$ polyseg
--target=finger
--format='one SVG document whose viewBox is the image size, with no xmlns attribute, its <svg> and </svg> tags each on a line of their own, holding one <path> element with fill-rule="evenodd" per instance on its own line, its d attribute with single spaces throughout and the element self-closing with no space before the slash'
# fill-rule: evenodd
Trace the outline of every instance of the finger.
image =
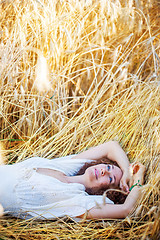
<svg viewBox="0 0 160 240">
<path fill-rule="evenodd" d="M 124 184 L 120 183 L 120 189 L 124 190 L 123 189 L 123 185 Z"/>
<path fill-rule="evenodd" d="M 124 187 L 125 191 L 128 192 L 129 192 L 129 188 L 127 184 L 125 184 Z"/>
<path fill-rule="evenodd" d="M 129 182 L 129 188 L 131 188 L 131 186 L 132 186 L 134 181 L 133 180 L 132 178 Z"/>
<path fill-rule="evenodd" d="M 120 189 L 123 191 L 125 191 L 124 183 L 122 182 L 120 185 Z"/>
<path fill-rule="evenodd" d="M 123 177 L 120 181 L 120 185 L 124 185 L 125 183 L 124 179 Z"/>
<path fill-rule="evenodd" d="M 120 189 L 123 191 L 128 192 L 129 190 L 128 185 L 126 188 L 126 185 L 122 184 L 120 184 Z"/>
</svg>

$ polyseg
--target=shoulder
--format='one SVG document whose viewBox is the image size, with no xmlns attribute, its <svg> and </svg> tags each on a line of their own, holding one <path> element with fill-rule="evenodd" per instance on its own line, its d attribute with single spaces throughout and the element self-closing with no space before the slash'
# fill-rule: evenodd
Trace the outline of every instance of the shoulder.
<svg viewBox="0 0 160 240">
<path fill-rule="evenodd" d="M 65 172 L 66 175 L 75 175 L 83 165 L 87 162 L 92 162 L 92 160 L 80 158 L 75 158 L 78 156 L 75 154 L 73 155 L 69 155 L 67 156 L 54 159 L 53 160 L 54 164 L 55 162 L 57 167 L 58 166 L 61 171 Z"/>
</svg>

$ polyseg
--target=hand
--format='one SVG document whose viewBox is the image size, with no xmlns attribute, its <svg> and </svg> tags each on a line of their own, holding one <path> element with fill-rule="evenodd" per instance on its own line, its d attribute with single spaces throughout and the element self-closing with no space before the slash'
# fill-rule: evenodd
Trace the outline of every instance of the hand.
<svg viewBox="0 0 160 240">
<path fill-rule="evenodd" d="M 130 168 L 129 168 L 125 171 L 124 171 L 123 175 L 120 181 L 120 188 L 124 191 L 129 192 L 129 189 L 133 183 L 133 181 L 132 172 Z"/>
</svg>

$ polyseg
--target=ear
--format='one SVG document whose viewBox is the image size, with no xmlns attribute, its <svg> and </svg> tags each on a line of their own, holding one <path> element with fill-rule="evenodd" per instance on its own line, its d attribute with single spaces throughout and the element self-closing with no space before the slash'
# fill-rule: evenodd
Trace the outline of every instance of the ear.
<svg viewBox="0 0 160 240">
<path fill-rule="evenodd" d="M 138 172 L 140 167 L 138 163 L 133 163 L 131 166 L 133 170 L 133 175 L 137 173 Z"/>
</svg>

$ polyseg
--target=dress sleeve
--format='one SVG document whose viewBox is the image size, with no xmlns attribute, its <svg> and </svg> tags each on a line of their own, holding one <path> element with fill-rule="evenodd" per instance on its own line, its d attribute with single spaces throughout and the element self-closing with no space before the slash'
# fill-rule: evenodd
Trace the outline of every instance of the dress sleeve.
<svg viewBox="0 0 160 240">
<path fill-rule="evenodd" d="M 63 200 L 60 201 L 55 204 L 52 204 L 44 205 L 32 210 L 33 211 L 27 211 L 27 216 L 30 218 L 35 217 L 38 219 L 54 219 L 56 218 L 68 216 L 72 218 L 77 221 L 79 221 L 82 219 L 78 217 L 81 215 L 87 213 L 87 211 L 94 207 L 101 205 L 103 202 L 104 201 L 102 196 L 94 196 L 96 195 L 90 196 L 91 195 L 86 196 L 82 195 L 83 196 L 78 195 L 77 196 Z M 106 204 L 114 204 L 110 199 L 106 198 Z M 22 215 L 20 216 L 23 218 L 24 218 Z M 26 213 L 24 216 L 25 216 L 26 219 Z"/>
<path fill-rule="evenodd" d="M 92 208 L 97 206 L 97 207 L 102 204 L 114 204 L 109 198 L 105 197 L 105 200 L 103 196 L 99 195 L 87 195 L 85 196 L 76 196 L 75 199 L 71 199 L 74 201 L 70 201 L 70 205 L 65 213 L 65 215 L 67 215 L 71 217 L 76 218 L 81 215 L 86 213 L 86 212 Z"/>
</svg>

